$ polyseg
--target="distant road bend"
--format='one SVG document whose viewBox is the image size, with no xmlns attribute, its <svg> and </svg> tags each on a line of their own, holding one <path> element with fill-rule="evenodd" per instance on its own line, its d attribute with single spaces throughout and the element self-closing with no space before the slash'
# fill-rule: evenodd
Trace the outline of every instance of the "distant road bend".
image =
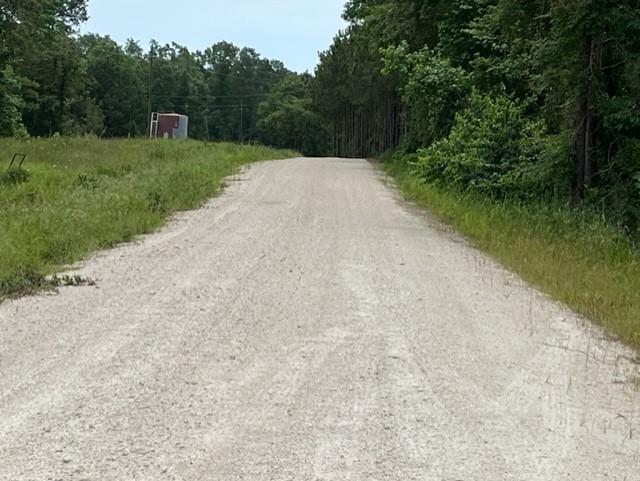
<svg viewBox="0 0 640 481">
<path fill-rule="evenodd" d="M 295 159 L 256 164 L 231 181 L 226 192 L 197 211 L 181 214 L 159 233 L 97 255 L 82 265 L 79 273 L 97 280 L 98 287 L 63 288 L 59 294 L 10 301 L 0 305 L 0 481 L 250 480 L 617 481 L 640 481 L 640 401 L 631 354 L 525 284 L 435 222 L 399 200 L 374 167 L 362 160 Z"/>
</svg>

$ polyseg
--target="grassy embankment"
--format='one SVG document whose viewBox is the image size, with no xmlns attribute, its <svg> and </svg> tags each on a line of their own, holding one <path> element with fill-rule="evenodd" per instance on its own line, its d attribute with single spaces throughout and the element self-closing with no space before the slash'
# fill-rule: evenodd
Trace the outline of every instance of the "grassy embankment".
<svg viewBox="0 0 640 481">
<path fill-rule="evenodd" d="M 608 333 L 640 351 L 640 250 L 623 234 L 608 226 L 594 214 L 551 205 L 522 205 L 506 202 L 497 202 L 482 198 L 446 191 L 424 183 L 409 173 L 409 168 L 401 162 L 385 163 L 387 172 L 394 178 L 405 198 L 434 213 L 439 219 L 455 228 L 480 249 L 487 252 L 504 265 L 550 296 L 563 302 L 574 310 L 602 326 Z"/>
<path fill-rule="evenodd" d="M 163 224 L 171 213 L 195 207 L 221 190 L 224 177 L 234 173 L 242 165 L 252 161 L 291 157 L 294 152 L 273 150 L 264 147 L 205 143 L 193 141 L 173 142 L 138 140 L 123 140 L 71 139 L 59 138 L 44 140 L 0 140 L 0 185 L 0 299 L 34 292 L 61 282 L 47 277 L 96 250 L 110 247 L 156 229 Z M 26 153 L 26 180 L 24 171 L 5 172 L 13 153 Z M 63 282 L 83 282 L 78 279 L 67 279 Z"/>
</svg>

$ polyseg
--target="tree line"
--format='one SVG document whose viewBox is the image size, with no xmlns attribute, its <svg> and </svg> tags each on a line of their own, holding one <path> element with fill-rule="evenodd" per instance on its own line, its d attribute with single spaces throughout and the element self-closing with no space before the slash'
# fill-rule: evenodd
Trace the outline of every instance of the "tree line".
<svg viewBox="0 0 640 481">
<path fill-rule="evenodd" d="M 262 141 L 297 148 L 312 153 L 321 149 L 319 136 L 324 132 L 324 124 L 310 109 L 310 75 L 299 75 L 287 70 L 282 62 L 263 58 L 252 48 L 240 48 L 228 42 L 219 42 L 201 51 L 192 52 L 178 44 L 161 45 L 154 41 L 145 49 L 132 39 L 122 46 L 107 36 L 77 34 L 78 26 L 87 19 L 86 0 L 4 0 L 0 7 L 0 135 L 8 136 L 95 135 L 103 137 L 134 137 L 147 135 L 150 111 L 174 111 L 190 116 L 190 136 L 196 139 L 242 141 Z M 302 143 L 298 140 L 301 129 L 312 133 Z M 278 132 L 274 132 L 270 125 L 277 125 Z"/>
<path fill-rule="evenodd" d="M 322 56 L 316 73 L 318 106 L 330 123 L 335 155 L 374 156 L 392 147 L 410 155 L 413 172 L 426 181 L 467 192 L 473 192 L 499 199 L 558 199 L 597 209 L 605 218 L 637 234 L 640 221 L 640 2 L 631 0 L 349 0 L 344 15 L 349 24 Z"/>
<path fill-rule="evenodd" d="M 190 116 L 190 136 L 210 140 L 256 141 L 299 150 L 308 155 L 375 156 L 394 149 L 424 181 L 497 199 L 560 201 L 596 209 L 609 221 L 637 235 L 640 224 L 640 4 L 635 0 L 348 0 L 343 13 L 348 25 L 321 56 L 314 75 L 292 73 L 280 61 L 264 59 L 256 51 L 221 41 L 202 51 L 192 52 L 182 45 L 153 43 L 145 50 L 132 40 L 121 46 L 107 36 L 77 35 L 77 28 L 86 18 L 86 0 L 4 0 L 0 5 L 0 135 L 95 135 L 107 137 L 145 136 L 150 111 L 177 111 Z"/>
</svg>

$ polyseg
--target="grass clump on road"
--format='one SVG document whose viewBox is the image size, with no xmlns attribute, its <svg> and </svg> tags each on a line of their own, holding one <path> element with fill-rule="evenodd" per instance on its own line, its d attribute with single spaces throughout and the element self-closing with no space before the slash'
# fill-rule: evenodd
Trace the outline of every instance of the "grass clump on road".
<svg viewBox="0 0 640 481">
<path fill-rule="evenodd" d="M 260 146 L 242 146 L 222 143 L 216 144 L 193 141 L 112 140 L 56 138 L 43 140 L 0 139 L 0 151 L 8 155 L 17 152 L 26 154 L 27 160 L 21 173 L 0 169 L 0 299 L 35 292 L 52 286 L 50 275 L 96 250 L 110 247 L 156 229 L 174 212 L 197 207 L 205 200 L 220 191 L 224 178 L 248 162 L 294 156 L 294 152 L 270 149 Z"/>
<path fill-rule="evenodd" d="M 386 170 L 395 180 L 405 198 L 434 213 L 439 219 L 455 228 L 477 246 L 550 296 L 563 302 L 575 311 L 605 328 L 608 333 L 640 351 L 640 251 L 630 238 L 614 227 L 606 225 L 594 212 L 571 210 L 565 207 L 547 203 L 529 204 L 506 201 L 496 201 L 477 195 L 464 194 L 429 184 L 412 174 L 405 163 L 398 161 L 386 163 Z"/>
</svg>

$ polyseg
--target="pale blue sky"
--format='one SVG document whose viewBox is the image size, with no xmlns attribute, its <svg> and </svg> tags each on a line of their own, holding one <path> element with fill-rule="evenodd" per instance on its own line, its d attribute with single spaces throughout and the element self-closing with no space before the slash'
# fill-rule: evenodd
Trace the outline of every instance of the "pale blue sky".
<svg viewBox="0 0 640 481">
<path fill-rule="evenodd" d="M 203 49 L 218 41 L 225 40 L 241 46 L 252 47 L 264 57 L 282 60 L 288 68 L 300 72 L 307 70 L 312 72 L 317 62 L 317 53 L 328 48 L 335 34 L 345 26 L 341 16 L 345 0 L 137 0 L 89 0 L 90 21 L 81 27 L 81 31 L 110 35 L 113 39 L 122 43 L 128 38 L 139 40 L 142 46 L 147 47 L 150 39 L 154 38 L 161 43 L 176 42 L 194 50 Z"/>
</svg>

